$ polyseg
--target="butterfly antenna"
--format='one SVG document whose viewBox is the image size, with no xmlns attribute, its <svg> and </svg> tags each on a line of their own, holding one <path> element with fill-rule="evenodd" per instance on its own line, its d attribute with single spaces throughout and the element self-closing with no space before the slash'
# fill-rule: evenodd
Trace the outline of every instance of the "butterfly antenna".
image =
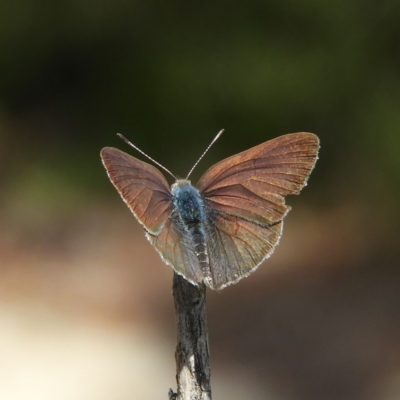
<svg viewBox="0 0 400 400">
<path fill-rule="evenodd" d="M 199 163 L 211 147 L 222 134 L 224 131 L 224 129 L 222 129 L 216 136 L 209 145 L 197 161 L 191 169 L 188 174 L 186 178 L 187 180 L 195 168 Z"/>
<path fill-rule="evenodd" d="M 171 173 L 168 169 L 156 161 L 148 155 L 133 144 L 122 135 L 123 134 L 117 133 L 118 138 L 119 137 L 129 145 L 146 157 L 150 160 L 155 164 L 171 175 L 176 180 L 178 179 L 175 175 Z"/>
</svg>

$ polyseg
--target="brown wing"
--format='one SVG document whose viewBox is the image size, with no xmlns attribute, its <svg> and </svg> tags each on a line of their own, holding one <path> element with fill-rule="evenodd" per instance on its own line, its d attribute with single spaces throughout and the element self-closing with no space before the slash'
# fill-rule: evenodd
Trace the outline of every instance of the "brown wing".
<svg viewBox="0 0 400 400">
<path fill-rule="evenodd" d="M 252 221 L 258 224 L 267 225 L 281 220 L 290 209 L 285 205 L 284 196 L 291 194 L 298 194 L 305 185 L 310 174 L 316 162 L 319 148 L 319 140 L 316 135 L 304 132 L 284 135 L 264 143 L 219 162 L 209 169 L 202 177 L 197 186 L 204 197 L 207 205 L 216 210 Z"/>
<path fill-rule="evenodd" d="M 137 159 L 115 148 L 106 147 L 101 150 L 101 158 L 111 181 L 121 196 L 133 213 L 139 222 L 144 226 L 146 230 L 154 235 L 158 235 L 172 211 L 172 204 L 169 186 L 164 176 L 153 166 Z"/>
<path fill-rule="evenodd" d="M 282 136 L 221 161 L 209 169 L 199 181 L 198 187 L 204 198 L 209 214 L 208 243 L 213 289 L 221 289 L 247 276 L 257 268 L 265 259 L 271 255 L 281 236 L 284 217 L 290 209 L 285 203 L 284 196 L 291 194 L 298 194 L 305 185 L 317 159 L 319 144 L 318 137 L 310 133 L 296 133 Z"/>
<path fill-rule="evenodd" d="M 169 218 L 163 227 L 159 235 L 152 235 L 148 233 L 145 234 L 160 255 L 164 262 L 169 265 L 179 274 L 192 283 L 197 285 L 203 279 L 200 266 L 194 250 L 193 245 L 190 240 L 184 240 L 187 235 L 184 235 L 179 231 L 180 225 L 173 222 L 174 218 Z"/>
<path fill-rule="evenodd" d="M 213 219 L 214 224 L 210 225 L 207 245 L 209 250 L 209 254 L 212 284 L 212 289 L 222 289 L 227 286 L 234 283 L 247 276 L 252 272 L 267 258 L 271 255 L 280 238 L 284 221 L 280 221 L 269 226 L 261 226 L 243 219 L 230 215 L 216 214 Z"/>
</svg>

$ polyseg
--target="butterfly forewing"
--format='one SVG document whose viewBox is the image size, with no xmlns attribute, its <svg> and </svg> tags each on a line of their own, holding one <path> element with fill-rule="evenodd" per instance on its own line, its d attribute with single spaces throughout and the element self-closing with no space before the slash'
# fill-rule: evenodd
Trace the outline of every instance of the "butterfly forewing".
<svg viewBox="0 0 400 400">
<path fill-rule="evenodd" d="M 271 192 L 277 191 L 282 195 L 293 194 L 300 190 L 315 164 L 319 147 L 319 141 L 316 135 L 309 133 L 301 133 L 287 134 L 263 143 L 248 150 L 237 154 L 219 162 L 209 169 L 202 177 L 197 186 L 203 193 L 208 192 L 224 186 L 257 178 L 271 185 Z"/>
<path fill-rule="evenodd" d="M 285 204 L 283 196 L 290 194 L 297 194 L 305 185 L 309 175 L 315 164 L 319 147 L 319 141 L 316 135 L 309 133 L 296 133 L 282 136 L 269 141 L 221 161 L 209 169 L 202 177 L 197 186 L 209 206 L 223 212 L 243 217 L 261 223 L 272 223 L 280 220 L 286 215 L 288 208 Z"/>
<path fill-rule="evenodd" d="M 144 226 L 146 230 L 154 234 L 159 233 L 172 211 L 172 205 L 170 192 L 168 183 L 163 175 L 153 166 L 137 159 L 117 149 L 105 147 L 101 152 L 101 157 L 110 179 L 120 194 L 140 223 Z"/>
</svg>

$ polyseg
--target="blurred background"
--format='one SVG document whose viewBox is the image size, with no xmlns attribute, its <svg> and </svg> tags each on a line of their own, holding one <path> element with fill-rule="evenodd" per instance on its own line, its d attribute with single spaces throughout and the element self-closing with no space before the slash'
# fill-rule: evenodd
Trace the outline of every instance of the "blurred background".
<svg viewBox="0 0 400 400">
<path fill-rule="evenodd" d="M 17 0 L 1 3 L 0 32 L 0 400 L 89 400 L 166 399 L 169 387 L 175 388 L 175 323 L 171 292 L 172 274 L 146 240 L 141 229 L 108 180 L 98 154 L 103 146 L 113 146 L 142 158 L 114 135 L 119 132 L 177 175 L 184 176 L 220 129 L 226 130 L 191 176 L 194 183 L 212 163 L 282 134 L 309 130 L 321 138 L 320 159 L 302 195 L 286 199 L 293 209 L 285 221 L 284 235 L 274 255 L 250 277 L 219 293 L 209 293 L 208 304 L 213 394 L 215 399 L 280 400 L 390 400 L 400 399 L 400 271 L 399 267 L 400 123 L 400 3 L 394 0 L 372 1 L 351 0 L 330 2 L 302 1 L 174 1 L 66 0 L 61 2 Z"/>
</svg>

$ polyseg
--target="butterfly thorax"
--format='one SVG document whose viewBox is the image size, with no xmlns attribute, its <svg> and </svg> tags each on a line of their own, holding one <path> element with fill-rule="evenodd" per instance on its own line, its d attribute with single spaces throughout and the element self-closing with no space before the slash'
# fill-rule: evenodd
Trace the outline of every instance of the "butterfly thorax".
<svg viewBox="0 0 400 400">
<path fill-rule="evenodd" d="M 198 190 L 190 184 L 190 181 L 186 180 L 177 180 L 177 183 L 173 184 L 171 189 L 172 199 L 175 209 L 178 213 L 183 223 L 189 225 L 198 224 L 203 222 L 205 218 L 204 211 L 204 202 Z"/>
</svg>

